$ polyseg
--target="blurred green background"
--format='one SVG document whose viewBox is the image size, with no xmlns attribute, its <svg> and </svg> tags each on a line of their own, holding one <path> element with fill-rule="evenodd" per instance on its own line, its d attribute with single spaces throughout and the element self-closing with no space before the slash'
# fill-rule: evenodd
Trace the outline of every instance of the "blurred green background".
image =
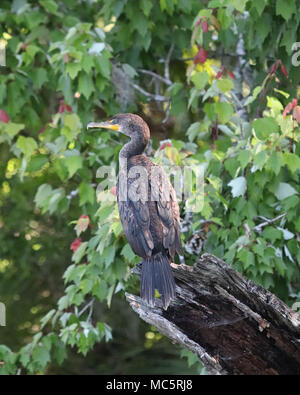
<svg viewBox="0 0 300 395">
<path fill-rule="evenodd" d="M 102 165 L 109 165 L 117 171 L 119 149 L 126 139 L 103 131 L 87 133 L 86 126 L 89 121 L 102 120 L 121 111 L 139 113 L 150 125 L 152 146 L 147 152 L 158 164 L 172 166 L 198 165 L 204 169 L 204 205 L 190 217 L 185 202 L 181 202 L 181 216 L 185 221 L 182 237 L 186 247 L 186 264 L 194 264 L 196 254 L 204 251 L 216 254 L 254 281 L 269 289 L 290 305 L 299 299 L 300 225 L 299 213 L 300 125 L 298 47 L 292 45 L 299 40 L 299 1 L 285 0 L 159 0 L 59 0 L 2 0 L 0 7 L 0 59 L 3 65 L 0 69 L 0 299 L 7 307 L 7 327 L 0 327 L 0 372 L 4 374 L 48 373 L 55 374 L 196 374 L 205 372 L 193 354 L 172 343 L 136 316 L 125 302 L 124 291 L 139 293 L 139 281 L 130 275 L 130 268 L 138 262 L 122 234 L 111 183 L 105 192 L 95 192 L 100 180 L 96 170 Z M 258 228 L 266 218 L 271 220 L 282 214 L 280 219 Z"/>
</svg>

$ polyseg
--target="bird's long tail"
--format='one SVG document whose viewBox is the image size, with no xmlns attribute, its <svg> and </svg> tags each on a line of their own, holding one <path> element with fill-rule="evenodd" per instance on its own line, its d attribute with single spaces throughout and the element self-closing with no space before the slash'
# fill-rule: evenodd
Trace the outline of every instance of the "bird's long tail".
<svg viewBox="0 0 300 395">
<path fill-rule="evenodd" d="M 142 261 L 141 288 L 141 296 L 149 305 L 153 307 L 155 303 L 155 288 L 160 293 L 164 309 L 167 309 L 171 301 L 175 298 L 176 294 L 175 289 L 175 283 L 172 271 L 168 257 L 162 254 L 163 253 L 159 253 L 151 257 L 147 258 Z"/>
</svg>

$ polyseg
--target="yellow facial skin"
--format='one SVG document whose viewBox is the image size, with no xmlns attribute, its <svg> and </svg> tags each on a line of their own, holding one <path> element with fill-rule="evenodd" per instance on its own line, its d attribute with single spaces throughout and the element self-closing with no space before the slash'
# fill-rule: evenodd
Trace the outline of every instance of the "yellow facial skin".
<svg viewBox="0 0 300 395">
<path fill-rule="evenodd" d="M 110 121 L 100 122 L 101 123 L 92 122 L 87 125 L 87 129 L 98 128 L 104 128 L 116 131 L 119 131 L 119 125 L 117 124 L 113 124 L 111 120 Z"/>
</svg>

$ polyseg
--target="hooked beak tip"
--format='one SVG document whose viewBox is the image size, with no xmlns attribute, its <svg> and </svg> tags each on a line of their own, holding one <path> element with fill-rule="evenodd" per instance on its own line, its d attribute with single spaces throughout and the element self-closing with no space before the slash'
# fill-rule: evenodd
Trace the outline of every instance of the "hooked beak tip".
<svg viewBox="0 0 300 395">
<path fill-rule="evenodd" d="M 101 123 L 93 122 L 92 122 L 87 125 L 87 129 L 101 128 L 110 129 L 115 131 L 119 131 L 119 125 L 117 124 L 112 124 L 112 122 L 110 121 L 107 121 L 103 122 L 99 122 Z"/>
<path fill-rule="evenodd" d="M 87 129 L 87 130 L 95 128 L 97 128 L 102 127 L 98 125 L 100 124 L 94 122 L 90 122 L 89 124 L 88 122 Z"/>
</svg>

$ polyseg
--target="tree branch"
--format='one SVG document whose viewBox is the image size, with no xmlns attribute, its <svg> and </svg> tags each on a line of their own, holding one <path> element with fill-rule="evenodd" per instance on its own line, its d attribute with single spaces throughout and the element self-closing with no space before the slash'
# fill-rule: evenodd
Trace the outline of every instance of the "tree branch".
<svg viewBox="0 0 300 395">
<path fill-rule="evenodd" d="M 172 83 L 170 80 L 168 80 L 160 75 L 152 71 L 143 69 L 139 69 L 138 71 L 144 74 L 149 75 L 163 83 L 169 86 L 173 84 Z"/>
<path fill-rule="evenodd" d="M 210 254 L 203 254 L 193 267 L 185 265 L 172 265 L 175 279 L 177 296 L 166 311 L 162 308 L 161 300 L 157 299 L 155 308 L 150 307 L 139 297 L 129 294 L 125 295 L 132 308 L 143 320 L 157 328 L 161 333 L 195 353 L 209 371 L 214 374 L 300 374 L 300 317 L 273 294 L 244 277 L 220 259 Z M 140 267 L 136 266 L 135 273 L 140 274 Z"/>
<path fill-rule="evenodd" d="M 152 94 L 152 93 L 146 91 L 138 85 L 133 83 L 132 86 L 138 91 L 143 94 L 147 97 L 152 99 L 156 101 L 159 101 L 164 102 L 164 101 L 168 102 L 169 100 L 170 99 L 166 97 L 161 95 L 156 94 Z"/>
<path fill-rule="evenodd" d="M 172 43 L 172 44 L 167 55 L 167 57 L 165 61 L 165 71 L 164 69 L 165 78 L 169 83 L 170 86 L 173 83 L 170 80 L 169 66 L 171 57 L 174 49 L 174 43 Z"/>
<path fill-rule="evenodd" d="M 263 218 L 265 221 L 257 225 L 253 228 L 253 230 L 260 233 L 263 227 L 264 227 L 273 223 L 286 216 L 286 213 L 284 213 L 272 219 L 269 219 L 262 217 L 259 218 Z"/>
</svg>

